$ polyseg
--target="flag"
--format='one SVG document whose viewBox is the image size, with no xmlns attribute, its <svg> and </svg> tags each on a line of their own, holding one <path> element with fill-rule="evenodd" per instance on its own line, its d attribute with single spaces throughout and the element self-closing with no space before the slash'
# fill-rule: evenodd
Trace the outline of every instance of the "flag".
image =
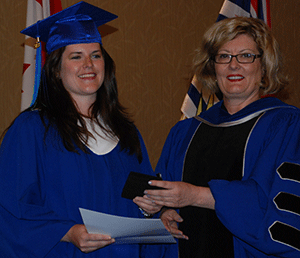
<svg viewBox="0 0 300 258">
<path fill-rule="evenodd" d="M 227 18 L 235 17 L 237 16 L 250 17 L 262 19 L 271 29 L 270 5 L 270 4 L 269 0 L 225 0 L 221 9 L 218 16 L 217 21 Z"/>
<path fill-rule="evenodd" d="M 217 22 L 223 19 L 239 16 L 259 18 L 266 22 L 266 23 L 271 29 L 270 4 L 269 0 L 224 0 L 224 2 L 217 18 Z M 209 95 L 205 95 L 205 92 L 200 91 L 201 85 L 197 85 L 197 81 L 194 75 L 188 91 L 184 99 L 181 109 L 182 115 L 181 119 L 189 118 L 199 114 L 203 111 L 207 110 L 211 105 L 219 101 L 219 98 L 215 95 L 213 96 Z"/>
<path fill-rule="evenodd" d="M 213 94 L 213 95 L 209 94 L 209 92 L 204 89 L 198 90 L 201 87 L 195 75 L 193 77 L 188 91 L 183 102 L 181 110 L 182 114 L 181 120 L 192 117 L 196 115 L 198 115 L 203 111 L 207 110 L 209 108 L 214 104 L 218 102 L 220 98 Z"/>
<path fill-rule="evenodd" d="M 34 91 L 35 69 L 35 64 L 36 50 L 34 47 L 36 40 L 29 37 L 25 35 L 24 53 L 23 74 L 22 83 L 21 106 L 21 111 L 22 111 L 29 107 L 32 103 L 33 95 Z M 27 5 L 27 10 L 26 27 L 27 27 L 35 23 L 39 20 L 41 20 L 53 14 L 62 10 L 61 0 L 28 0 Z M 45 53 L 44 46 L 42 52 L 42 64 L 43 64 Z"/>
</svg>

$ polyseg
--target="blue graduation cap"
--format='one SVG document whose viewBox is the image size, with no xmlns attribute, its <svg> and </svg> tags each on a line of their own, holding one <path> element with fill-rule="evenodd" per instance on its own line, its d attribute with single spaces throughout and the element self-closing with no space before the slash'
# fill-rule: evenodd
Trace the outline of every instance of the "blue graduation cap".
<svg viewBox="0 0 300 258">
<path fill-rule="evenodd" d="M 97 28 L 98 27 L 118 17 L 111 13 L 83 1 L 67 8 L 36 23 L 21 31 L 24 34 L 34 38 L 38 38 L 42 41 L 46 43 L 46 49 L 48 53 L 50 53 L 58 48 L 72 44 L 91 43 L 99 42 L 101 45 L 101 36 Z"/>
<path fill-rule="evenodd" d="M 41 52 L 40 41 L 46 42 L 46 49 L 49 54 L 55 50 L 68 45 L 75 44 L 94 43 L 98 42 L 102 44 L 101 36 L 97 27 L 98 27 L 118 17 L 117 16 L 102 9 L 82 1 L 69 7 L 34 24 L 21 31 L 23 34 L 37 39 L 36 48 L 37 48 L 34 93 L 31 105 L 34 103 L 37 95 L 41 74 Z"/>
</svg>

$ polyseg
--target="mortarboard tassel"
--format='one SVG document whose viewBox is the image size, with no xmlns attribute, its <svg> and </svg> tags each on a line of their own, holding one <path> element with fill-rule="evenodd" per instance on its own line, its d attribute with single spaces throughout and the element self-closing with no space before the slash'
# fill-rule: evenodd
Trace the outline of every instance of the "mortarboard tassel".
<svg viewBox="0 0 300 258">
<path fill-rule="evenodd" d="M 35 79 L 33 92 L 33 96 L 32 101 L 30 106 L 32 106 L 34 103 L 37 97 L 40 80 L 41 74 L 41 67 L 42 63 L 41 61 L 42 57 L 41 48 L 42 50 L 41 44 L 38 37 L 35 45 L 36 51 L 36 57 L 35 74 Z"/>
<path fill-rule="evenodd" d="M 37 23 L 37 40 L 34 46 L 36 50 L 36 55 L 35 74 L 35 78 L 33 92 L 33 96 L 32 101 L 30 106 L 32 106 L 35 102 L 37 97 L 39 85 L 40 83 L 41 74 L 42 58 L 42 48 L 39 35 L 39 27 L 38 29 L 39 20 Z"/>
</svg>

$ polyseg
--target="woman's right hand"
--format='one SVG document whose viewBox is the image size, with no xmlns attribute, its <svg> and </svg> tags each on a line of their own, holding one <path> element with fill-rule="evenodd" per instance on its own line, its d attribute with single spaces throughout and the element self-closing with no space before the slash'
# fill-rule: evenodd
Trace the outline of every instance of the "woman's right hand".
<svg viewBox="0 0 300 258">
<path fill-rule="evenodd" d="M 115 242 L 115 239 L 111 238 L 109 235 L 95 234 L 89 234 L 86 229 L 86 227 L 82 224 L 77 224 L 70 228 L 70 229 L 66 234 L 61 240 L 61 241 L 66 242 L 71 242 L 83 252 L 88 253 L 104 247 L 111 244 Z"/>
<path fill-rule="evenodd" d="M 183 220 L 179 214 L 173 209 L 163 208 L 160 217 L 164 225 L 169 232 L 176 238 L 180 239 L 184 239 L 188 240 L 188 236 L 184 235 L 183 232 L 178 229 L 178 227 L 177 223 L 179 223 L 183 221 Z"/>
</svg>

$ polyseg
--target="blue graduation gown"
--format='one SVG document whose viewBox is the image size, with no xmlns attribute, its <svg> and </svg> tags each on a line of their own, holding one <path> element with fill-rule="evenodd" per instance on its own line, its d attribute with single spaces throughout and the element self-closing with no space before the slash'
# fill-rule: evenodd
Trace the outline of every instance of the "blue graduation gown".
<svg viewBox="0 0 300 258">
<path fill-rule="evenodd" d="M 160 246 L 141 246 L 137 244 L 125 245 L 119 245 L 113 244 L 88 254 L 83 253 L 71 243 L 60 242 L 61 239 L 74 224 L 83 224 L 78 208 L 80 207 L 110 214 L 129 217 L 143 217 L 138 208 L 132 201 L 121 197 L 121 192 L 130 171 L 152 174 L 153 173 L 143 141 L 139 134 L 142 150 L 143 160 L 140 165 L 135 155 L 130 155 L 125 151 L 121 151 L 119 144 L 110 152 L 104 155 L 97 155 L 93 152 L 85 153 L 79 150 L 79 154 L 67 151 L 64 147 L 61 139 L 54 128 L 50 128 L 45 139 L 44 134 L 45 130 L 37 110 L 23 113 L 18 117 L 6 134 L 0 149 L 0 245 L 1 257 L 31 257 L 109 257 L 113 258 L 161 257 Z"/>
<path fill-rule="evenodd" d="M 266 98 L 256 101 L 234 115 L 229 114 L 221 108 L 222 102 L 218 103 L 207 111 L 202 113 L 197 117 L 178 122 L 171 130 L 165 144 L 160 158 L 156 168 L 156 173 L 161 173 L 164 179 L 174 181 L 182 181 L 184 164 L 187 151 L 197 129 L 203 122 L 212 126 L 228 126 L 242 123 L 256 116 L 260 116 L 249 135 L 245 146 L 243 163 L 242 180 L 229 181 L 223 180 L 210 180 L 209 185 L 216 202 L 215 207 L 216 215 L 229 231 L 233 234 L 235 257 L 241 258 L 288 257 L 292 258 L 300 257 L 300 214 L 298 206 L 300 198 L 300 113 L 299 109 L 288 105 L 274 98 Z M 169 252 L 174 257 L 178 257 L 177 248 L 170 246 Z"/>
</svg>

